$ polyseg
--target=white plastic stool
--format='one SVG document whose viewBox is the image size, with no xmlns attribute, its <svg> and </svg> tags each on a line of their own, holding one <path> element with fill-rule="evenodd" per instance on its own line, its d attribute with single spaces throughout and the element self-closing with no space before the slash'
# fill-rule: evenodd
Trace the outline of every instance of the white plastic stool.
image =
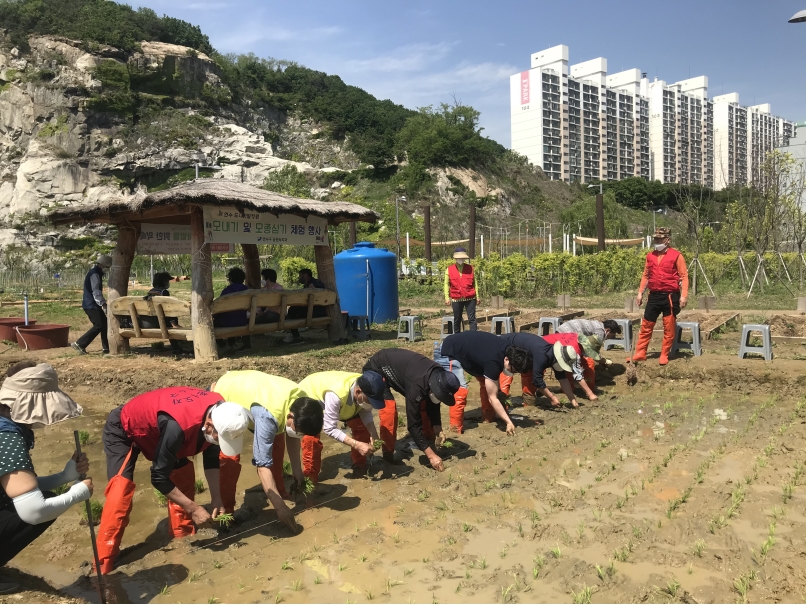
<svg viewBox="0 0 806 605">
<path fill-rule="evenodd" d="M 758 353 L 763 355 L 765 360 L 772 360 L 773 356 L 771 339 L 770 326 L 763 324 L 743 324 L 742 333 L 740 344 L 739 358 L 743 360 L 748 353 Z M 749 342 L 752 332 L 760 332 L 762 337 L 762 346 L 751 346 Z"/>
<path fill-rule="evenodd" d="M 515 324 L 514 317 L 504 316 L 496 316 L 492 318 L 491 328 L 491 332 L 495 334 L 507 334 L 515 332 Z"/>
<path fill-rule="evenodd" d="M 414 342 L 418 337 L 422 338 L 422 324 L 420 316 L 411 316 L 405 315 L 399 317 L 397 338 L 405 338 L 412 342 Z"/>
<path fill-rule="evenodd" d="M 540 317 L 538 325 L 538 336 L 549 335 L 549 327 L 553 327 L 553 333 L 556 333 L 559 326 L 561 322 L 559 317 Z"/>
<path fill-rule="evenodd" d="M 700 326 L 699 322 L 677 322 L 675 337 L 671 350 L 671 354 L 676 354 L 678 350 L 685 349 L 691 350 L 695 356 L 702 356 L 700 333 Z M 683 329 L 691 329 L 692 337 L 691 342 L 686 342 L 681 340 Z"/>
<path fill-rule="evenodd" d="M 371 336 L 369 318 L 365 315 L 351 315 L 349 318 L 349 335 L 358 339 L 359 340 L 369 340 Z"/>
<path fill-rule="evenodd" d="M 443 316 L 441 325 L 440 340 L 444 340 L 448 336 L 457 333 L 454 324 L 454 316 Z M 448 332 L 444 331 L 446 326 L 448 326 L 449 330 Z"/>
<path fill-rule="evenodd" d="M 620 346 L 628 353 L 632 351 L 633 339 L 633 325 L 631 320 L 627 319 L 613 319 L 621 328 L 621 338 L 611 338 L 604 341 L 604 350 L 606 351 L 616 346 Z"/>
</svg>

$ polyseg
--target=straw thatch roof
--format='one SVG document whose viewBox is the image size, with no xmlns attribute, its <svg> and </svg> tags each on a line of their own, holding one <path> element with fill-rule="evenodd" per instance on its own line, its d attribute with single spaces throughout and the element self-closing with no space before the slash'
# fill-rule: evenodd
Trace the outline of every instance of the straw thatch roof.
<svg viewBox="0 0 806 605">
<path fill-rule="evenodd" d="M 49 220 L 56 224 L 83 222 L 112 223 L 142 219 L 147 220 L 157 208 L 161 217 L 170 217 L 171 208 L 175 208 L 177 217 L 187 213 L 191 206 L 230 206 L 275 214 L 292 214 L 300 216 L 317 216 L 325 218 L 332 224 L 355 220 L 373 223 L 379 218 L 374 211 L 354 203 L 319 201 L 292 197 L 264 190 L 247 184 L 219 179 L 198 179 L 167 190 L 153 193 L 146 196 L 133 196 L 104 202 L 56 209 L 48 214 Z"/>
</svg>

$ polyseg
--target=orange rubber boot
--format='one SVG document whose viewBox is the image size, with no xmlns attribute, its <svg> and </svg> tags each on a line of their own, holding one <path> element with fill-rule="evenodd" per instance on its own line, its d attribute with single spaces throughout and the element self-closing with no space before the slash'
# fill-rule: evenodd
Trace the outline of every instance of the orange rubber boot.
<svg viewBox="0 0 806 605">
<path fill-rule="evenodd" d="M 236 504 L 236 495 L 237 483 L 241 472 L 240 455 L 232 456 L 227 456 L 220 452 L 219 457 L 219 479 L 220 493 L 225 513 L 231 514 L 234 512 Z"/>
<path fill-rule="evenodd" d="M 273 443 L 272 452 L 272 461 L 271 472 L 279 494 L 284 499 L 291 499 L 285 487 L 285 482 L 283 468 L 284 464 L 285 444 L 285 434 L 277 434 Z"/>
<path fill-rule="evenodd" d="M 120 551 L 120 546 L 124 532 L 128 524 L 135 490 L 135 483 L 120 475 L 116 475 L 110 479 L 104 493 L 105 501 L 96 540 L 101 570 L 104 575 L 111 573 L 114 568 L 114 560 Z"/>
<path fill-rule="evenodd" d="M 196 534 L 196 528 L 191 516 L 180 506 L 169 500 L 167 504 L 169 516 L 169 524 L 171 533 L 174 538 L 180 538 Z M 189 462 L 183 466 L 173 471 L 169 477 L 170 479 L 183 494 L 193 502 L 195 499 L 195 471 L 193 463 Z"/>
<path fill-rule="evenodd" d="M 454 394 L 455 401 L 455 405 L 450 407 L 449 415 L 451 428 L 460 434 L 463 434 L 463 428 L 464 412 L 466 405 L 468 390 L 466 387 L 462 387 Z"/>
<path fill-rule="evenodd" d="M 361 419 L 362 418 L 354 418 L 346 423 L 351 430 L 352 438 L 357 441 L 371 444 L 371 437 L 369 432 Z M 352 448 L 350 449 L 352 464 L 356 467 L 365 469 L 367 466 L 367 457 L 361 454 L 356 450 Z"/>
<path fill-rule="evenodd" d="M 669 356 L 676 334 L 676 318 L 672 313 L 670 315 L 663 317 L 664 331 L 660 357 L 659 362 L 660 365 L 667 365 L 669 360 Z"/>
<path fill-rule="evenodd" d="M 435 440 L 436 436 L 432 425 L 429 417 L 426 411 L 426 407 L 427 405 L 426 401 L 422 401 L 420 405 L 420 411 L 422 423 L 422 431 L 424 436 L 426 440 Z"/>
<path fill-rule="evenodd" d="M 532 397 L 536 397 L 536 390 L 533 384 L 533 373 L 530 371 L 522 374 L 521 375 L 522 394 L 528 396 Z M 525 400 L 523 406 L 527 405 Z"/>
<path fill-rule="evenodd" d="M 321 455 L 323 447 L 319 436 L 314 436 L 304 435 L 301 441 L 303 472 L 304 476 L 310 478 L 314 484 L 318 483 L 319 474 L 321 470 Z"/>
<path fill-rule="evenodd" d="M 497 415 L 490 402 L 490 400 L 486 390 L 486 378 L 482 377 L 477 379 L 480 386 L 480 398 L 482 413 L 482 421 L 486 423 L 495 422 Z"/>
<path fill-rule="evenodd" d="M 648 346 L 651 340 L 655 322 L 650 322 L 645 319 L 642 319 L 641 327 L 636 345 L 635 353 L 632 357 L 633 362 L 646 360 Z"/>
<path fill-rule="evenodd" d="M 398 414 L 396 403 L 394 399 L 385 400 L 385 407 L 378 411 L 380 427 L 380 438 L 384 443 L 382 450 L 385 459 L 391 459 L 394 453 L 397 436 Z"/>
</svg>

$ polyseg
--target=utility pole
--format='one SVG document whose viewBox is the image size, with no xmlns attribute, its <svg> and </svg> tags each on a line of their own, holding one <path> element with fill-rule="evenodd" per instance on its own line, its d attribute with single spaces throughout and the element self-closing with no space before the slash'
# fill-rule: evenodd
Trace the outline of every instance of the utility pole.
<svg viewBox="0 0 806 605">
<path fill-rule="evenodd" d="M 603 205 L 603 193 L 602 184 L 598 183 L 599 192 L 596 196 L 596 223 L 598 242 L 598 251 L 605 251 L 605 231 Z M 597 185 L 588 185 L 588 188 L 595 188 Z"/>
<path fill-rule="evenodd" d="M 471 200 L 470 210 L 469 231 L 469 245 L 468 249 L 470 258 L 475 258 L 475 250 L 476 228 L 476 207 L 475 200 Z"/>
</svg>

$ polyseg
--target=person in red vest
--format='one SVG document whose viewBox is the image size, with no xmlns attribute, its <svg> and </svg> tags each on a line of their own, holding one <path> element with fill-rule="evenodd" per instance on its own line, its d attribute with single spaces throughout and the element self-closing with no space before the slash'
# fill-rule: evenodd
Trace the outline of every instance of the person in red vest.
<svg viewBox="0 0 806 605">
<path fill-rule="evenodd" d="M 668 357 L 675 338 L 676 326 L 676 317 L 682 309 L 686 307 L 688 295 L 688 275 L 687 268 L 683 255 L 677 250 L 670 247 L 671 228 L 656 228 L 654 235 L 654 250 L 647 255 L 645 266 L 635 303 L 640 307 L 643 302 L 644 291 L 648 288 L 650 292 L 642 322 L 641 328 L 632 361 L 646 361 L 647 350 L 658 315 L 663 315 L 664 332 L 659 361 L 660 365 L 668 365 Z"/>
<path fill-rule="evenodd" d="M 462 320 L 463 310 L 466 309 L 468 318 L 469 330 L 477 331 L 476 312 L 477 297 L 476 292 L 476 281 L 473 267 L 465 261 L 470 259 L 464 247 L 456 247 L 453 256 L 455 263 L 446 269 L 444 283 L 445 306 L 452 306 L 454 318 L 454 332 L 459 333 L 462 329 Z"/>
<path fill-rule="evenodd" d="M 124 531 L 128 524 L 135 489 L 134 476 L 135 463 L 140 453 L 151 462 L 151 482 L 155 489 L 166 496 L 171 534 L 176 538 L 195 534 L 197 526 L 204 525 L 223 511 L 219 478 L 219 457 L 236 457 L 242 449 L 243 435 L 251 419 L 248 411 L 237 403 L 224 402 L 222 396 L 216 393 L 192 387 L 177 386 L 155 390 L 140 395 L 109 413 L 102 435 L 107 464 L 108 484 L 105 491 L 106 498 L 98 531 L 97 544 L 102 574 L 113 571 Z M 187 458 L 203 452 L 204 468 L 212 499 L 213 515 L 195 502 L 195 473 L 193 464 Z"/>
</svg>

